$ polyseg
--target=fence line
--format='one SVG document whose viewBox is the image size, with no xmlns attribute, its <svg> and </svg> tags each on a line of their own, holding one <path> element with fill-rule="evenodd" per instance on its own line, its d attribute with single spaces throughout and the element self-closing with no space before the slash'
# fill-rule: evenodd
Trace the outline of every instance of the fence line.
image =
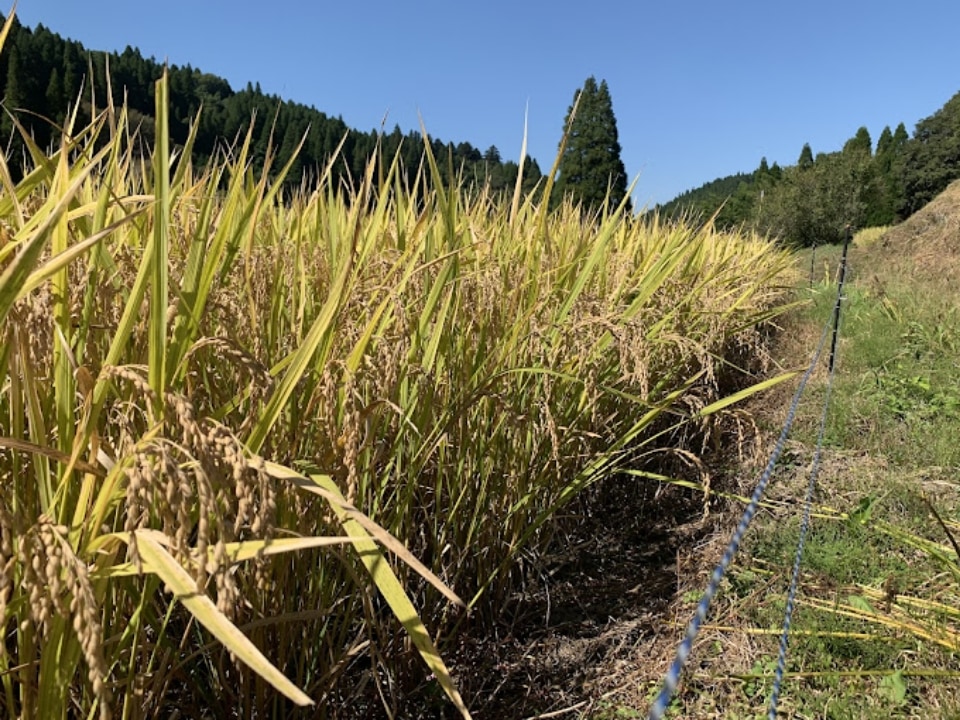
<svg viewBox="0 0 960 720">
<path fill-rule="evenodd" d="M 819 434 L 804 503 L 804 509 L 785 611 L 783 629 L 780 639 L 777 664 L 774 675 L 774 681 L 770 699 L 768 720 L 775 720 L 783 676 L 785 669 L 788 640 L 794 608 L 806 535 L 809 529 L 812 501 L 814 495 L 821 457 L 821 453 L 832 389 L 834 373 L 831 372 L 828 381 L 825 400 L 821 416 Z"/>
<path fill-rule="evenodd" d="M 768 720 L 776 720 L 778 703 L 785 669 L 788 644 L 806 538 L 810 523 L 811 510 L 820 464 L 828 414 L 835 376 L 837 340 L 839 335 L 840 317 L 847 266 L 847 256 L 851 232 L 848 226 L 839 269 L 837 292 L 832 317 L 832 337 L 829 361 L 827 386 L 819 426 L 818 436 L 805 497 L 803 514 L 788 593 L 773 685 L 769 703 Z"/>
<path fill-rule="evenodd" d="M 684 666 L 692 650 L 693 643 L 706 616 L 721 581 L 757 511 L 761 500 L 793 424 L 802 394 L 821 357 L 827 337 L 832 334 L 829 368 L 830 380 L 822 417 L 816 464 L 808 490 L 804 525 L 809 526 L 809 509 L 818 466 L 820 449 L 834 371 L 842 294 L 846 270 L 846 260 L 850 234 L 848 229 L 844 246 L 833 316 L 824 326 L 817 347 L 793 397 L 785 422 L 772 453 L 749 502 L 718 565 L 715 569 L 677 650 L 674 660 L 664 678 L 661 688 L 648 713 L 648 720 L 662 720 L 676 689 Z M 792 612 L 788 599 L 788 613 L 785 618 L 785 629 L 781 639 L 781 654 L 785 665 L 786 646 Z M 775 719 L 780 682 L 775 680 L 769 718 Z M 799 576 L 799 565 L 805 533 L 805 528 L 801 535 L 795 562 L 795 574 Z M 781 680 L 783 673 L 778 656 L 778 669 Z M 791 590 L 795 593 L 792 581 Z"/>
</svg>

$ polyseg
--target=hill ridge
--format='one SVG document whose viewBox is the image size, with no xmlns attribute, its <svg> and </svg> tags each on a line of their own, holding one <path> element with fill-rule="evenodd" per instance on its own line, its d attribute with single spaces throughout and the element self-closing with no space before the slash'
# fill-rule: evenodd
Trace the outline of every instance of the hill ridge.
<svg viewBox="0 0 960 720">
<path fill-rule="evenodd" d="M 250 80 L 242 90 L 235 90 L 227 80 L 189 65 L 163 65 L 129 45 L 121 52 L 88 49 L 79 41 L 64 38 L 39 22 L 34 30 L 15 20 L 0 59 L 0 92 L 6 108 L 15 113 L 42 149 L 57 141 L 56 126 L 63 123 L 68 109 L 80 98 L 80 126 L 90 119 L 93 103 L 99 108 L 107 106 L 107 68 L 114 105 L 127 107 L 146 147 L 153 144 L 154 83 L 167 68 L 170 91 L 170 138 L 175 145 L 185 145 L 192 124 L 199 121 L 192 159 L 201 164 L 245 134 L 253 122 L 252 154 L 255 171 L 262 168 L 269 146 L 277 153 L 273 167 L 281 167 L 291 158 L 301 140 L 305 141 L 288 176 L 292 185 L 298 185 L 303 174 L 318 176 L 343 141 L 342 149 L 334 162 L 333 174 L 341 183 L 362 177 L 368 161 L 381 149 L 384 157 L 392 158 L 399 154 L 411 183 L 423 153 L 423 137 L 418 130 L 403 133 L 399 126 L 366 132 L 347 126 L 340 116 L 329 115 L 314 106 L 262 92 L 259 84 Z M 482 152 L 467 142 L 453 142 L 430 138 L 431 149 L 440 160 L 450 157 L 451 163 L 439 163 L 444 182 L 451 184 L 453 174 L 462 173 L 467 185 L 489 184 L 493 191 L 513 190 L 519 170 L 518 162 L 504 161 L 495 145 Z M 12 151 L 9 158 L 27 154 L 11 119 L 5 115 L 0 118 L 0 138 Z M 524 164 L 523 185 L 527 191 L 535 186 L 542 174 L 536 161 L 528 156 Z M 0 12 L 0 23 L 7 17 Z"/>
</svg>

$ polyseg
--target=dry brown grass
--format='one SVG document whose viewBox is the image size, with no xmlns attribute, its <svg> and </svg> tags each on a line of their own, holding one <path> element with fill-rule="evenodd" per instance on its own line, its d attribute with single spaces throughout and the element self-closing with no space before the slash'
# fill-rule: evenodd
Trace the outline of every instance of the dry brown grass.
<svg viewBox="0 0 960 720">
<path fill-rule="evenodd" d="M 924 280 L 942 280 L 945 284 L 955 284 L 960 278 L 960 181 L 956 181 L 922 209 L 884 235 L 875 250 L 884 263 L 901 269 Z"/>
</svg>

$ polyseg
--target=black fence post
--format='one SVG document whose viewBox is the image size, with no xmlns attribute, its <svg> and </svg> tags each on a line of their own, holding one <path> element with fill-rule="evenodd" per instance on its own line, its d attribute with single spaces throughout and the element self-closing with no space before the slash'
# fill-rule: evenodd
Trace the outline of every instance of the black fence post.
<svg viewBox="0 0 960 720">
<path fill-rule="evenodd" d="M 843 289 L 846 273 L 848 249 L 852 239 L 852 226 L 848 224 L 845 229 L 845 235 L 839 270 L 838 285 L 838 292 L 833 315 L 831 346 L 829 361 L 829 371 L 833 372 L 835 364 L 838 333 L 841 307 L 843 296 Z"/>
</svg>

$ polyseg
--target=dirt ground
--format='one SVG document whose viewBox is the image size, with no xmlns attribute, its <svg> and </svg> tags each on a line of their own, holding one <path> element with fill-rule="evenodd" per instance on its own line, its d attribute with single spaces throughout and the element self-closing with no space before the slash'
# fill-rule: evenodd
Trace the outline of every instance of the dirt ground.
<svg viewBox="0 0 960 720">
<path fill-rule="evenodd" d="M 702 493 L 633 479 L 614 479 L 575 509 L 585 515 L 575 534 L 562 539 L 563 550 L 549 555 L 529 573 L 529 585 L 503 613 L 503 621 L 495 637 L 469 642 L 463 656 L 473 658 L 468 671 L 459 670 L 464 696 L 475 718 L 509 720 L 538 717 L 641 717 L 675 654 L 676 646 L 690 618 L 691 604 L 683 599 L 702 591 L 726 544 L 743 508 L 711 500 L 706 514 Z M 712 468 L 714 487 L 740 490 L 741 479 L 723 476 L 723 466 Z"/>
</svg>

